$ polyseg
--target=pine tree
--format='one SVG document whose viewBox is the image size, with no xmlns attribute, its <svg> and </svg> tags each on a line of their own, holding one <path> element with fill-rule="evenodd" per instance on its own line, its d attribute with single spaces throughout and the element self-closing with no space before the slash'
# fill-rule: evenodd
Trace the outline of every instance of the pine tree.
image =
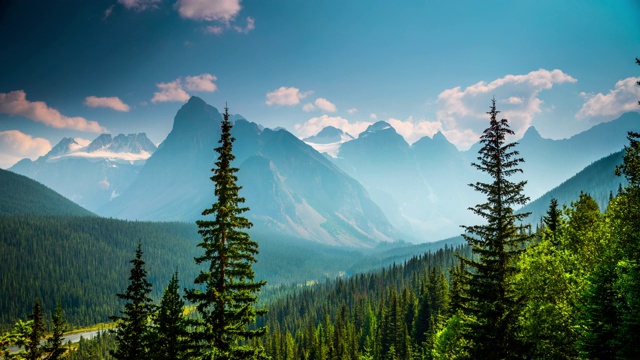
<svg viewBox="0 0 640 360">
<path fill-rule="evenodd" d="M 188 335 L 186 320 L 183 314 L 185 303 L 179 293 L 178 273 L 176 272 L 172 277 L 170 282 L 164 293 L 159 306 L 154 326 L 154 346 L 152 350 L 152 358 L 156 360 L 166 360 L 181 359 L 185 356 L 186 350 L 186 343 Z"/>
<path fill-rule="evenodd" d="M 150 344 L 149 323 L 150 318 L 155 309 L 152 300 L 149 295 L 152 290 L 152 286 L 147 279 L 147 272 L 145 268 L 145 263 L 142 259 L 143 252 L 139 242 L 135 255 L 135 258 L 129 262 L 133 265 L 129 279 L 130 282 L 125 293 L 116 295 L 121 299 L 127 301 L 123 312 L 123 316 L 112 316 L 111 320 L 116 322 L 115 336 L 117 345 L 117 350 L 110 352 L 113 357 L 119 360 L 135 360 L 147 358 L 149 351 Z"/>
<path fill-rule="evenodd" d="M 558 202 L 556 198 L 552 198 L 547 212 L 545 216 L 543 217 L 543 221 L 550 233 L 550 240 L 554 246 L 559 246 L 559 236 L 561 216 L 561 212 L 558 207 Z"/>
<path fill-rule="evenodd" d="M 242 214 L 249 209 L 240 205 L 246 200 L 238 195 L 241 187 L 237 185 L 237 168 L 232 167 L 231 163 L 235 158 L 232 152 L 232 145 L 235 140 L 231 135 L 232 124 L 229 120 L 228 108 L 225 108 L 221 129 L 220 146 L 214 150 L 219 154 L 211 179 L 215 185 L 215 194 L 217 201 L 209 208 L 203 211 L 202 216 L 213 216 L 213 220 L 201 220 L 197 221 L 202 241 L 197 245 L 204 250 L 204 255 L 194 258 L 197 264 L 208 264 L 208 268 L 197 276 L 193 283 L 202 288 L 186 291 L 186 298 L 195 305 L 200 318 L 194 322 L 195 329 L 191 336 L 195 355 L 201 358 L 234 359 L 262 358 L 265 349 L 251 345 L 251 341 L 265 335 L 266 328 L 249 329 L 248 326 L 256 321 L 256 316 L 265 314 L 266 310 L 255 308 L 258 293 L 265 282 L 255 281 L 252 266 L 256 261 L 258 246 L 244 230 L 253 226 Z"/>
<path fill-rule="evenodd" d="M 487 197 L 487 201 L 470 209 L 473 213 L 487 220 L 486 225 L 462 226 L 465 230 L 463 236 L 471 246 L 473 255 L 470 259 L 461 258 L 466 265 L 468 273 L 468 290 L 462 305 L 462 312 L 474 319 L 465 330 L 465 337 L 473 343 L 468 349 L 472 358 L 483 359 L 503 359 L 517 356 L 519 349 L 514 327 L 517 317 L 517 303 L 511 283 L 516 271 L 515 262 L 525 243 L 531 239 L 524 225 L 519 224 L 529 213 L 514 213 L 514 207 L 525 204 L 529 199 L 522 193 L 526 181 L 512 182 L 508 178 L 523 171 L 518 167 L 523 160 L 513 148 L 518 143 L 506 143 L 506 136 L 515 134 L 509 127 L 506 119 L 498 120 L 494 98 L 490 110 L 490 126 L 484 131 L 480 141 L 483 146 L 479 152 L 478 163 L 471 164 L 477 169 L 488 174 L 493 180 L 489 183 L 478 182 L 469 185 Z"/>
<path fill-rule="evenodd" d="M 49 360 L 60 360 L 66 351 L 66 349 L 63 345 L 63 337 L 64 333 L 67 329 L 66 323 L 62 306 L 59 301 L 56 306 L 52 317 L 53 325 L 53 333 L 51 337 L 47 341 L 45 346 L 46 350 L 49 354 L 46 359 Z"/>
<path fill-rule="evenodd" d="M 28 318 L 32 323 L 31 330 L 28 337 L 28 341 L 26 345 L 27 357 L 28 360 L 37 360 L 41 358 L 44 352 L 42 347 L 40 344 L 40 339 L 44 339 L 45 333 L 44 314 L 39 299 L 37 299 L 34 305 L 32 313 L 30 314 Z"/>
</svg>

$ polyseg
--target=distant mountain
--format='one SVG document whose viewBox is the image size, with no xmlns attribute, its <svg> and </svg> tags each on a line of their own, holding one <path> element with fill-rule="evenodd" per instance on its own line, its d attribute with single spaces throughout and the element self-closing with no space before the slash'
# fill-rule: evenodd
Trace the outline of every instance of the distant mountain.
<svg viewBox="0 0 640 360">
<path fill-rule="evenodd" d="M 285 130 L 264 129 L 236 115 L 232 134 L 237 139 L 234 145 L 235 166 L 239 168 L 239 183 L 244 187 L 240 194 L 248 200 L 246 204 L 251 210 L 247 216 L 256 224 L 256 230 L 276 233 L 333 245 L 367 247 L 394 240 L 395 231 L 378 207 L 359 183 L 345 174 L 323 156 Z M 202 218 L 200 213 L 214 202 L 213 185 L 209 178 L 217 155 L 213 150 L 219 140 L 221 115 L 218 110 L 193 96 L 176 114 L 173 129 L 155 153 L 150 157 L 137 178 L 123 194 L 101 208 L 98 214 L 126 219 L 191 221 Z"/>
<path fill-rule="evenodd" d="M 121 134 L 113 137 L 109 134 L 102 134 L 90 143 L 84 146 L 72 138 L 63 138 L 50 152 L 34 161 L 23 159 L 9 169 L 13 172 L 27 176 L 42 183 L 89 210 L 94 211 L 122 193 L 136 177 L 146 160 L 156 150 L 156 146 L 150 141 L 144 133 L 125 135 Z"/>
<path fill-rule="evenodd" d="M 575 135 L 567 139 L 557 140 L 543 139 L 534 127 L 530 128 L 519 141 L 518 150 L 525 161 L 522 167 L 524 172 L 522 177 L 529 181 L 525 188 L 526 193 L 534 200 L 579 172 L 593 162 L 613 153 L 620 151 L 628 142 L 626 136 L 628 131 L 640 131 L 640 113 L 634 112 L 624 114 L 618 119 L 608 122 L 599 124 L 586 131 Z"/>
<path fill-rule="evenodd" d="M 0 204 L 0 214 L 20 214 L 43 215 L 95 216 L 95 215 L 52 190 L 37 182 L 24 176 L 16 174 L 12 172 L 0 169 Z"/>
<path fill-rule="evenodd" d="M 622 164 L 624 150 L 605 157 L 591 164 L 575 175 L 534 201 L 530 203 L 520 210 L 520 212 L 532 212 L 527 221 L 534 224 L 538 224 L 547 211 L 552 198 L 556 198 L 560 206 L 565 205 L 570 206 L 571 202 L 577 201 L 581 192 L 589 193 L 600 206 L 600 210 L 604 212 L 608 204 L 610 195 L 616 196 L 619 187 L 628 185 L 626 179 L 615 175 L 614 171 L 616 166 Z"/>
<path fill-rule="evenodd" d="M 467 189 L 465 179 L 469 179 L 470 167 L 465 162 L 461 153 L 439 132 L 432 138 L 424 137 L 411 146 L 396 131 L 391 125 L 383 121 L 379 121 L 369 127 L 354 140 L 342 144 L 334 162 L 346 172 L 362 183 L 393 225 L 402 232 L 403 238 L 415 241 L 435 241 L 449 236 L 468 215 L 459 209 L 467 209 L 460 202 L 474 198 Z"/>
<path fill-rule="evenodd" d="M 467 184 L 487 180 L 486 175 L 474 169 L 470 164 L 476 162 L 480 145 L 476 144 L 468 151 L 460 152 L 440 133 L 436 133 L 432 138 L 424 137 L 410 146 L 387 122 L 376 122 L 356 139 L 342 144 L 334 161 L 339 167 L 362 183 L 393 225 L 409 239 L 420 241 L 431 241 L 460 234 L 458 226 L 477 223 L 479 219 L 466 209 L 484 200 L 481 194 L 473 191 Z M 526 132 L 516 148 L 525 161 L 522 165 L 523 174 L 516 176 L 514 180 L 524 179 L 528 181 L 524 191 L 531 199 L 536 199 L 600 158 L 621 150 L 627 143 L 626 134 L 629 130 L 640 131 L 640 113 L 623 114 L 619 119 L 598 125 L 569 139 L 555 140 L 543 139 L 533 126 Z"/>
<path fill-rule="evenodd" d="M 347 133 L 339 129 L 332 126 L 327 126 L 321 130 L 318 134 L 303 139 L 304 142 L 311 146 L 319 152 L 336 158 L 340 145 L 346 142 L 354 139 L 354 137 Z"/>
</svg>

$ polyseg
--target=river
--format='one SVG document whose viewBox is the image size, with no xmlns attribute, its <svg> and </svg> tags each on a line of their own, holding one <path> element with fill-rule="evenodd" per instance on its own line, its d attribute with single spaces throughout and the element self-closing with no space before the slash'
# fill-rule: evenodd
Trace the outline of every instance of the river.
<svg viewBox="0 0 640 360">
<path fill-rule="evenodd" d="M 63 339 L 63 344 L 67 344 L 68 342 L 75 343 L 79 341 L 82 336 L 85 339 L 91 339 L 97 336 L 98 333 L 106 331 L 108 330 L 93 330 L 91 331 L 79 332 L 66 334 Z M 9 347 L 10 352 L 15 352 L 21 349 L 16 346 Z M 45 340 L 41 340 L 41 344 L 45 344 Z"/>
</svg>

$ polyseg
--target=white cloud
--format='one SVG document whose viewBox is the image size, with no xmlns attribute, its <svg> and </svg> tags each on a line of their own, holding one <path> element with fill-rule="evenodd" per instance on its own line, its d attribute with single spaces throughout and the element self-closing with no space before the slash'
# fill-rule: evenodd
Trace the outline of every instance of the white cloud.
<svg viewBox="0 0 640 360">
<path fill-rule="evenodd" d="M 605 121 L 611 120 L 616 118 L 624 112 L 635 111 L 640 111 L 638 104 L 640 97 L 640 87 L 636 83 L 640 81 L 640 77 L 630 77 L 619 81 L 615 84 L 615 88 L 607 94 L 598 93 L 594 95 L 592 94 L 580 93 L 587 100 L 576 115 L 576 119 L 593 118 L 599 118 Z"/>
<path fill-rule="evenodd" d="M 284 86 L 272 91 L 267 93 L 266 96 L 267 100 L 265 102 L 266 104 L 271 106 L 273 105 L 290 106 L 299 104 L 301 99 L 305 98 L 312 93 L 311 91 L 305 92 L 300 92 L 299 88 L 291 87 L 284 87 Z"/>
<path fill-rule="evenodd" d="M 118 3 L 122 4 L 126 8 L 130 10 L 141 11 L 145 10 L 149 8 L 157 8 L 159 3 L 161 3 L 161 0 L 118 0 Z M 109 14 L 111 13 L 109 10 Z"/>
<path fill-rule="evenodd" d="M 5 169 L 13 165 L 20 160 L 24 158 L 29 158 L 33 160 L 40 156 L 44 155 L 52 149 L 50 142 L 46 139 L 42 138 L 34 138 L 17 130 L 0 131 L 0 167 Z"/>
<path fill-rule="evenodd" d="M 371 113 L 369 116 L 369 118 L 373 120 L 377 120 L 378 118 L 378 117 L 375 113 Z"/>
<path fill-rule="evenodd" d="M 326 99 L 324 98 L 317 98 L 314 103 L 315 103 L 315 106 L 322 110 L 326 112 L 333 112 L 337 111 L 337 109 L 335 105 Z"/>
<path fill-rule="evenodd" d="M 186 83 L 185 88 L 190 91 L 213 92 L 217 90 L 217 85 L 212 82 L 217 80 L 217 77 L 213 75 L 205 73 L 200 75 L 194 76 L 186 76 Z"/>
<path fill-rule="evenodd" d="M 538 96 L 541 91 L 551 89 L 554 85 L 568 82 L 575 83 L 576 79 L 558 69 L 552 70 L 540 69 L 524 75 L 507 75 L 502 78 L 494 80 L 488 83 L 483 81 L 463 89 L 459 86 L 443 91 L 438 97 L 437 120 L 442 123 L 446 131 L 443 131 L 454 144 L 461 148 L 466 148 L 477 141 L 480 133 L 486 128 L 488 119 L 486 113 L 489 108 L 491 97 L 495 96 L 500 105 L 498 110 L 502 112 L 501 116 L 508 119 L 511 129 L 520 137 L 531 124 L 534 116 L 542 111 L 541 107 L 543 102 Z"/>
<path fill-rule="evenodd" d="M 111 16 L 113 9 L 115 5 L 111 4 L 113 5 L 110 6 L 106 9 L 105 10 L 103 14 L 103 20 L 105 21 Z"/>
<path fill-rule="evenodd" d="M 160 89 L 156 92 L 151 100 L 152 103 L 165 102 L 170 102 L 174 101 L 179 102 L 186 102 L 191 96 L 184 90 L 203 92 L 213 92 L 217 90 L 217 86 L 213 81 L 217 80 L 217 76 L 205 73 L 195 76 L 188 76 L 185 78 L 184 85 L 182 78 L 178 78 L 173 81 L 165 83 L 159 83 L 155 85 Z"/>
<path fill-rule="evenodd" d="M 215 21 L 219 21 L 227 23 L 235 18 L 235 17 L 241 10 L 240 0 L 178 0 L 175 5 L 180 15 L 184 18 L 195 20 Z"/>
<path fill-rule="evenodd" d="M 334 126 L 355 137 L 365 130 L 372 123 L 368 122 L 362 122 L 350 123 L 347 119 L 340 117 L 333 117 L 326 115 L 322 115 L 322 116 L 309 119 L 308 121 L 302 124 L 296 124 L 294 128 L 299 138 L 306 138 L 315 135 L 327 126 Z"/>
<path fill-rule="evenodd" d="M 85 98 L 84 105 L 95 108 L 96 107 L 105 107 L 110 108 L 114 110 L 124 112 L 128 112 L 130 109 L 129 105 L 125 104 L 122 100 L 117 97 L 103 97 L 89 96 Z"/>
<path fill-rule="evenodd" d="M 509 97 L 505 102 L 505 103 L 510 104 L 522 104 L 524 103 L 524 99 L 519 97 L 511 96 L 513 97 Z"/>
<path fill-rule="evenodd" d="M 302 109 L 306 112 L 310 112 L 316 110 L 316 106 L 314 104 L 310 103 L 305 103 L 307 104 L 304 104 Z"/>
<path fill-rule="evenodd" d="M 245 27 L 243 27 L 235 25 L 233 28 L 239 33 L 245 34 L 255 29 L 255 19 L 251 17 L 247 17 L 246 20 L 247 23 Z"/>
<path fill-rule="evenodd" d="M 181 81 L 182 80 L 178 79 L 171 82 L 165 83 L 160 83 L 156 84 L 159 90 L 160 91 L 155 92 L 153 97 L 151 100 L 152 103 L 165 102 L 171 102 L 173 101 L 184 102 L 188 100 L 190 96 L 186 92 L 182 87 Z"/>
<path fill-rule="evenodd" d="M 205 26 L 205 32 L 217 35 L 221 35 L 223 33 L 224 29 L 222 26 L 215 25 Z"/>
<path fill-rule="evenodd" d="M 347 110 L 347 113 L 352 114 L 356 113 L 359 110 L 356 108 L 351 108 Z"/>
<path fill-rule="evenodd" d="M 407 142 L 411 144 L 425 136 L 433 137 L 433 135 L 439 131 L 443 131 L 444 130 L 441 122 L 437 121 L 429 121 L 425 120 L 415 121 L 412 116 L 404 121 L 390 117 L 387 121 L 398 133 L 404 137 Z"/>
<path fill-rule="evenodd" d="M 88 120 L 82 117 L 69 117 L 62 115 L 58 110 L 48 107 L 45 102 L 39 101 L 32 102 L 26 99 L 26 93 L 22 90 L 17 90 L 7 93 L 0 93 L 0 113 L 22 116 L 55 128 L 64 128 L 90 132 L 106 132 L 105 128 L 100 126 L 98 122 Z"/>
</svg>

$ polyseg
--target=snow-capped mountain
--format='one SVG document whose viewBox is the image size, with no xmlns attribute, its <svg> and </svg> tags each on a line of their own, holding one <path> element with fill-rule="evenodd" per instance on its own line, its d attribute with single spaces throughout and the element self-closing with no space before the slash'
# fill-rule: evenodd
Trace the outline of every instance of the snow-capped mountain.
<svg viewBox="0 0 640 360">
<path fill-rule="evenodd" d="M 89 210 L 94 211 L 118 196 L 131 184 L 146 161 L 157 149 L 144 133 L 126 135 L 120 134 L 114 137 L 109 134 L 102 134 L 89 143 L 80 139 L 64 138 L 46 154 L 34 161 L 25 158 L 13 166 L 9 170 L 29 177 L 42 183 Z"/>
<path fill-rule="evenodd" d="M 107 160 L 121 162 L 137 162 L 141 164 L 153 154 L 157 148 L 147 137 L 145 133 L 121 135 L 120 134 L 114 137 L 110 134 L 102 134 L 86 146 L 80 145 L 76 139 L 69 138 L 65 138 L 58 143 L 45 157 L 47 162 L 54 162 L 66 158 L 82 158 L 89 159 L 93 161 Z"/>
<path fill-rule="evenodd" d="M 321 153 L 325 153 L 335 158 L 339 149 L 342 144 L 349 141 L 354 140 L 354 137 L 338 128 L 331 126 L 327 126 L 321 130 L 318 134 L 303 139 L 303 141 Z"/>
</svg>

